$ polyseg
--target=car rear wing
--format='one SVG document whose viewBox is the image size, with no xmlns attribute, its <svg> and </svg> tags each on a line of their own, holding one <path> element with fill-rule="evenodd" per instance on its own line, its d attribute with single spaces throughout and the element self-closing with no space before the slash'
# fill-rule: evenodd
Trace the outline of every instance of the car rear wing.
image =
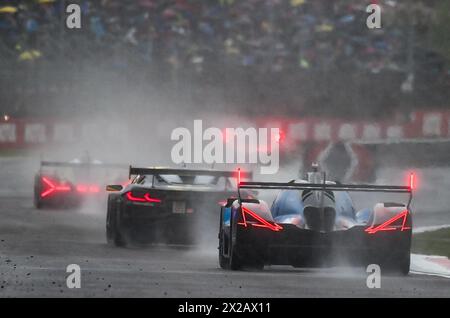
<svg viewBox="0 0 450 318">
<path fill-rule="evenodd" d="M 215 170 L 201 169 L 191 169 L 169 168 L 163 168 L 159 167 L 149 168 L 142 168 L 129 166 L 129 177 L 137 175 L 168 175 L 191 176 L 199 176 L 203 175 L 220 177 L 241 178 L 252 178 L 252 172 L 230 171 Z"/>
<path fill-rule="evenodd" d="M 263 182 L 240 182 L 238 186 L 238 198 L 242 202 L 240 190 L 243 189 L 252 189 L 256 190 L 261 189 L 284 190 L 302 190 L 325 191 L 335 191 L 358 192 L 392 193 L 402 193 L 409 194 L 409 200 L 407 205 L 408 209 L 412 201 L 414 186 L 414 176 L 412 173 L 410 177 L 410 182 L 408 186 L 377 185 L 357 184 L 335 184 L 319 183 L 321 184 L 313 183 L 297 183 L 293 182 L 287 183 Z"/>
</svg>

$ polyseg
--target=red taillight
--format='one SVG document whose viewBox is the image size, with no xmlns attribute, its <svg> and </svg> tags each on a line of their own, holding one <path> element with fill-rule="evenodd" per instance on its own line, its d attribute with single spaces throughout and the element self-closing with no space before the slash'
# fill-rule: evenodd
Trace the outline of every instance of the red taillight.
<svg viewBox="0 0 450 318">
<path fill-rule="evenodd" d="M 393 231 L 397 230 L 402 231 L 409 230 L 412 228 L 407 226 L 406 226 L 408 215 L 408 211 L 406 210 L 392 218 L 380 225 L 376 226 L 371 226 L 364 231 L 370 234 L 374 234 L 380 231 Z"/>
<path fill-rule="evenodd" d="M 144 202 L 153 203 L 161 203 L 162 201 L 162 200 L 155 198 L 151 197 L 149 193 L 145 193 L 142 197 L 134 195 L 131 191 L 126 193 L 126 196 L 129 201 L 137 202 L 141 202 L 146 203 Z"/>
<path fill-rule="evenodd" d="M 151 194 L 146 193 L 144 196 L 144 197 L 147 202 L 160 203 L 161 203 L 161 200 L 156 198 L 153 198 L 149 195 Z"/>
<path fill-rule="evenodd" d="M 46 177 L 42 177 L 42 183 L 45 185 L 44 189 L 41 193 L 41 197 L 44 198 L 56 192 L 67 192 L 71 190 L 70 186 L 63 184 L 59 184 L 58 185 L 56 181 L 53 181 Z"/>
<path fill-rule="evenodd" d="M 283 229 L 280 225 L 275 223 L 271 223 L 267 221 L 254 212 L 247 208 L 243 207 L 242 208 L 242 222 L 237 223 L 242 226 L 246 227 L 249 225 L 251 225 L 255 227 L 267 228 L 273 231 L 279 231 Z"/>
<path fill-rule="evenodd" d="M 140 202 L 146 202 L 145 198 L 138 197 L 132 196 L 134 195 L 130 192 L 128 192 L 127 191 L 126 196 L 129 201 Z"/>
</svg>

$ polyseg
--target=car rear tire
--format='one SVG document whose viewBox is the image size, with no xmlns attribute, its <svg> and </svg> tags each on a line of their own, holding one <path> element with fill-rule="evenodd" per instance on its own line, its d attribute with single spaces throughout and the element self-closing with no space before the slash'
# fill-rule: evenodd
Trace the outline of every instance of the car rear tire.
<svg viewBox="0 0 450 318">
<path fill-rule="evenodd" d="M 41 209 L 43 208 L 43 204 L 40 198 L 39 199 L 39 194 L 35 194 L 34 201 L 34 205 L 36 209 Z"/>
<path fill-rule="evenodd" d="M 396 260 L 392 267 L 396 274 L 397 273 L 403 276 L 407 276 L 409 274 L 410 268 L 410 253 L 411 252 L 407 251 L 402 253 Z"/>
<path fill-rule="evenodd" d="M 243 264 L 242 263 L 241 254 L 240 256 L 238 249 L 236 248 L 237 247 L 232 245 L 231 247 L 231 251 L 230 256 L 228 260 L 228 268 L 232 270 L 238 270 L 242 269 Z"/>
<path fill-rule="evenodd" d="M 35 178 L 34 187 L 34 205 L 36 209 L 42 209 L 43 205 L 43 203 L 40 197 L 41 189 L 41 180 L 39 175 L 38 174 Z"/>
<path fill-rule="evenodd" d="M 238 246 L 236 243 L 237 241 L 237 236 L 236 238 L 237 232 L 237 222 L 236 217 L 232 222 L 231 234 L 229 238 L 228 239 L 229 256 L 228 261 L 228 268 L 232 270 L 239 270 L 241 269 L 243 265 L 242 256 Z"/>
<path fill-rule="evenodd" d="M 230 258 L 228 260 L 228 268 L 232 270 L 240 270 L 245 267 L 246 268 L 256 270 L 264 270 L 264 262 L 259 258 L 255 256 L 251 257 L 252 256 L 246 254 L 244 259 L 244 253 L 242 253 L 242 250 L 235 245 L 232 245 L 231 248 Z"/>
<path fill-rule="evenodd" d="M 126 247 L 126 242 L 122 236 L 119 229 L 118 222 L 118 215 L 116 212 L 115 204 L 116 200 L 115 196 L 110 195 L 108 198 L 107 219 L 106 222 L 106 233 L 107 241 L 108 245 L 112 246 L 121 247 Z"/>
<path fill-rule="evenodd" d="M 222 269 L 229 269 L 229 261 L 228 257 L 225 256 L 225 248 L 227 243 L 226 240 L 226 236 L 222 229 L 219 235 L 219 249 L 218 247 L 219 253 L 219 264 Z"/>
<path fill-rule="evenodd" d="M 236 243 L 238 239 L 236 236 L 237 224 L 237 220 L 235 219 L 232 224 L 231 235 L 226 236 L 226 233 L 222 233 L 220 240 L 219 247 L 219 262 L 221 267 L 227 269 L 234 270 L 232 271 L 240 270 L 245 267 L 246 268 L 261 270 L 264 268 L 264 261 L 262 257 L 257 253 L 245 253 L 248 252 Z M 227 251 L 230 256 L 226 258 L 224 251 L 225 246 L 227 247 Z"/>
<path fill-rule="evenodd" d="M 390 275 L 397 276 L 407 276 L 410 271 L 410 249 L 400 251 L 396 251 L 391 254 L 387 257 L 382 258 L 374 259 L 369 263 L 374 264 L 378 264 L 381 266 L 381 270 L 386 273 Z"/>
<path fill-rule="evenodd" d="M 392 256 L 391 269 L 395 274 L 403 276 L 407 276 L 410 270 L 411 248 L 411 233 L 410 235 L 405 236 L 401 242 L 398 248 Z"/>
<path fill-rule="evenodd" d="M 260 271 L 264 269 L 264 262 L 258 260 L 254 260 L 248 264 L 248 267 L 251 269 L 258 271 Z"/>
</svg>

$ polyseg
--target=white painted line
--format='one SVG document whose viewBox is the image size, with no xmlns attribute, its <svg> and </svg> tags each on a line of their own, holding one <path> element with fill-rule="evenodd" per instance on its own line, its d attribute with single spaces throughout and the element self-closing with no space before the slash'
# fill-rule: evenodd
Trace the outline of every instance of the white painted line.
<svg viewBox="0 0 450 318">
<path fill-rule="evenodd" d="M 411 270 L 410 273 L 412 274 L 421 275 L 432 276 L 445 278 L 450 279 L 450 276 L 449 275 L 445 275 L 434 273 L 423 272 L 415 271 Z"/>
<path fill-rule="evenodd" d="M 416 274 L 436 276 L 447 278 L 450 278 L 450 261 L 447 257 L 439 256 L 431 256 L 415 254 L 411 254 L 411 273 L 416 273 Z"/>
<path fill-rule="evenodd" d="M 428 226 L 420 227 L 413 229 L 413 233 L 415 234 L 417 233 L 421 233 L 435 231 L 442 229 L 450 228 L 450 224 L 444 224 L 446 225 Z"/>
</svg>

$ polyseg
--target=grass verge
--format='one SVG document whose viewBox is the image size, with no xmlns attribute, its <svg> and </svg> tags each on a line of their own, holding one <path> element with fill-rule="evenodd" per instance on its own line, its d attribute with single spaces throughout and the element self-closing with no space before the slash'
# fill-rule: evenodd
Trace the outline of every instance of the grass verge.
<svg viewBox="0 0 450 318">
<path fill-rule="evenodd" d="M 412 252 L 414 253 L 428 255 L 435 255 L 446 256 L 450 258 L 450 228 L 445 228 L 445 229 L 415 234 L 413 235 L 412 246 Z"/>
</svg>

